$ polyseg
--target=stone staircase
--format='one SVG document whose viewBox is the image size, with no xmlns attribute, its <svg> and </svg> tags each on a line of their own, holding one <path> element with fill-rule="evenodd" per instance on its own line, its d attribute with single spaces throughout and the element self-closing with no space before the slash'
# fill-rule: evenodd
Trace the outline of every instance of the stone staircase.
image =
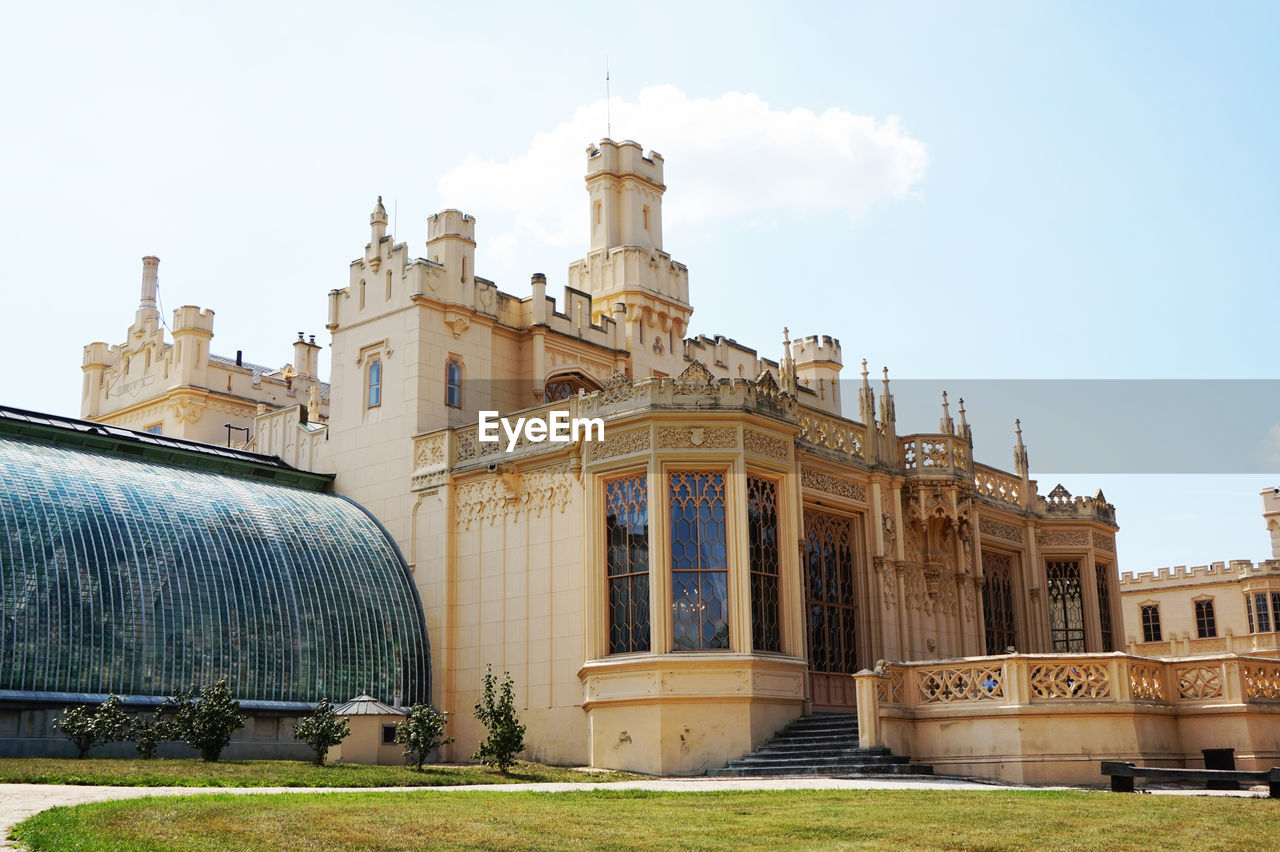
<svg viewBox="0 0 1280 852">
<path fill-rule="evenodd" d="M 718 777 L 769 776 L 888 775 L 932 775 L 932 766 L 910 763 L 908 756 L 895 756 L 886 748 L 858 748 L 858 723 L 856 714 L 819 713 L 798 718 L 790 723 L 763 746 L 739 760 L 729 761 L 727 767 L 709 770 L 708 775 Z"/>
</svg>

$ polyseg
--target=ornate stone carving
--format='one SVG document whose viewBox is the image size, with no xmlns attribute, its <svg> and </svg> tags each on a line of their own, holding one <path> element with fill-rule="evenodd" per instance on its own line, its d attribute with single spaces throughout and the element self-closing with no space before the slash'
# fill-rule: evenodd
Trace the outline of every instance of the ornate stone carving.
<svg viewBox="0 0 1280 852">
<path fill-rule="evenodd" d="M 888 512 L 882 512 L 882 540 L 883 548 L 886 553 L 892 553 L 896 537 L 895 523 L 893 516 Z"/>
<path fill-rule="evenodd" d="M 1130 690 L 1132 698 L 1142 700 L 1164 701 L 1165 696 L 1159 668 L 1151 664 L 1131 663 L 1129 667 L 1130 679 Z"/>
<path fill-rule="evenodd" d="M 1088 546 L 1090 542 L 1089 531 L 1082 529 L 1038 529 L 1036 539 L 1038 545 L 1045 546 Z"/>
<path fill-rule="evenodd" d="M 1021 528 L 999 521 L 993 518 L 983 517 L 979 519 L 979 530 L 982 536 L 998 539 L 1019 544 L 1023 543 L 1023 533 Z"/>
<path fill-rule="evenodd" d="M 603 441 L 590 442 L 589 446 L 592 461 L 599 460 L 650 449 L 650 438 L 648 429 L 642 429 L 625 432 L 608 434 Z"/>
<path fill-rule="evenodd" d="M 578 484 L 576 478 L 570 475 L 567 465 L 513 476 L 493 476 L 459 485 L 456 497 L 457 521 L 465 529 L 470 529 L 474 523 L 485 521 L 492 524 L 510 519 L 518 520 L 523 515 L 531 513 L 538 517 L 554 508 L 563 513 L 574 495 Z"/>
<path fill-rule="evenodd" d="M 865 503 L 867 499 L 866 487 L 858 482 L 807 468 L 802 468 L 801 475 L 801 483 L 803 487 Z"/>
<path fill-rule="evenodd" d="M 1176 674 L 1178 681 L 1179 697 L 1183 699 L 1192 700 L 1219 698 L 1223 695 L 1223 688 L 1221 674 L 1216 668 L 1205 666 L 1190 666 L 1177 669 Z"/>
<path fill-rule="evenodd" d="M 927 598 L 923 570 L 914 566 L 907 566 L 904 570 L 904 603 L 908 609 L 924 610 Z"/>
<path fill-rule="evenodd" d="M 896 570 L 892 562 L 881 556 L 874 556 L 873 561 L 873 567 L 878 577 L 882 593 L 883 605 L 886 610 L 892 610 L 896 604 L 896 589 L 897 583 Z"/>
<path fill-rule="evenodd" d="M 624 373 L 620 371 L 614 371 L 605 384 L 603 390 L 602 403 L 606 405 L 628 400 L 634 399 L 634 386 Z"/>
<path fill-rule="evenodd" d="M 1111 553 L 1115 553 L 1115 542 L 1113 536 L 1094 530 L 1092 533 L 1092 538 L 1093 546 L 1097 549 L 1106 551 Z"/>
<path fill-rule="evenodd" d="M 657 447 L 664 448 L 735 449 L 737 445 L 737 431 L 733 428 L 675 427 L 662 427 L 657 430 Z"/>
<path fill-rule="evenodd" d="M 964 617 L 966 621 L 972 622 L 976 620 L 977 610 L 975 585 L 971 582 L 962 582 L 962 593 Z"/>
<path fill-rule="evenodd" d="M 181 423 L 195 423 L 200 420 L 207 405 L 203 401 L 191 399 L 183 399 L 170 402 L 170 408 L 176 420 Z"/>
<path fill-rule="evenodd" d="M 921 669 L 917 671 L 921 704 L 949 703 L 963 701 L 993 700 L 1003 698 L 1005 694 L 1003 688 L 1003 667 L 963 666 L 932 669 Z"/>
<path fill-rule="evenodd" d="M 1050 699 L 1103 698 L 1111 697 L 1111 687 L 1109 674 L 1105 666 L 1091 663 L 1044 663 L 1030 666 L 1030 685 L 1033 699 Z"/>
<path fill-rule="evenodd" d="M 675 380 L 677 393 L 692 394 L 699 394 L 713 392 L 716 383 L 716 379 L 706 366 L 694 359 L 689 365 Z"/>
<path fill-rule="evenodd" d="M 913 524 L 905 525 L 905 547 L 907 560 L 918 563 L 922 561 L 923 557 L 923 547 L 922 534 L 918 526 Z"/>
<path fill-rule="evenodd" d="M 785 461 L 789 460 L 791 447 L 789 443 L 781 438 L 752 430 L 746 428 L 743 435 L 744 449 L 749 452 Z"/>
<path fill-rule="evenodd" d="M 430 469 L 444 466 L 446 462 L 445 452 L 447 435 L 443 433 L 420 438 L 415 441 L 415 470 Z"/>
</svg>

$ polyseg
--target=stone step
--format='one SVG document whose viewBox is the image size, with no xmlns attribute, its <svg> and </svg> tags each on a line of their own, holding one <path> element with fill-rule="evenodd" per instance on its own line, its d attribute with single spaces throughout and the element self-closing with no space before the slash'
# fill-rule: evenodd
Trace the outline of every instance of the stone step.
<svg viewBox="0 0 1280 852">
<path fill-rule="evenodd" d="M 728 766 L 733 767 L 749 765 L 754 766 L 798 765 L 829 766 L 850 763 L 856 763 L 870 765 L 908 763 L 908 757 L 896 755 L 839 755 L 813 756 L 805 754 L 782 755 L 764 757 L 754 753 L 741 759 L 728 761 Z"/>
<path fill-rule="evenodd" d="M 859 731 L 857 725 L 851 726 L 791 727 L 782 729 L 776 736 L 782 737 L 791 736 L 803 737 L 822 736 L 857 736 Z"/>
<path fill-rule="evenodd" d="M 789 734 L 785 732 L 781 732 L 768 742 L 770 743 L 789 742 L 809 744 L 842 743 L 851 743 L 856 744 L 859 740 L 858 732 L 848 733 L 828 733 L 798 734 Z"/>
<path fill-rule="evenodd" d="M 754 756 L 764 757 L 797 756 L 853 756 L 876 757 L 890 755 L 889 749 L 882 747 L 864 749 L 853 745 L 843 745 L 817 748 L 803 747 L 798 747 L 782 744 L 771 744 L 762 747 L 751 753 Z"/>
<path fill-rule="evenodd" d="M 769 767 L 731 767 L 709 770 L 708 775 L 712 777 L 796 777 L 815 776 L 830 777 L 853 776 L 930 776 L 934 773 L 929 765 L 906 763 L 885 765 L 850 763 L 832 767 L 779 766 Z"/>
</svg>

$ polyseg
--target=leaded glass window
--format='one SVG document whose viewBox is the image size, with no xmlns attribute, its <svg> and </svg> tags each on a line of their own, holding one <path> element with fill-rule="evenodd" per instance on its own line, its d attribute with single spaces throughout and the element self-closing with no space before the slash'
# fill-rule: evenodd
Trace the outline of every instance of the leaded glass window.
<svg viewBox="0 0 1280 852">
<path fill-rule="evenodd" d="M 982 560 L 985 583 L 983 590 L 986 648 L 987 654 L 1004 654 L 1007 648 L 1016 646 L 1015 609 L 1013 574 L 1013 556 L 999 552 L 983 550 Z"/>
<path fill-rule="evenodd" d="M 1100 649 L 1104 652 L 1109 652 L 1115 650 L 1113 643 L 1113 632 L 1108 579 L 1110 568 L 1108 564 L 1097 564 L 1095 570 L 1096 577 L 1097 601 L 1099 612 L 1101 638 L 1102 644 Z"/>
<path fill-rule="evenodd" d="M 729 649 L 727 538 L 726 530 L 725 477 L 723 473 L 682 472 L 670 474 L 670 500 L 673 642 L 675 651 Z"/>
<path fill-rule="evenodd" d="M 771 480 L 748 476 L 748 529 L 749 537 L 753 648 L 758 651 L 781 652 L 779 613 L 779 568 L 777 483 Z"/>
<path fill-rule="evenodd" d="M 855 561 L 862 550 L 857 543 L 855 521 L 851 518 L 819 512 L 805 512 L 805 527 L 807 554 L 806 579 L 806 616 L 811 670 L 815 671 L 852 674 L 857 671 L 856 642 Z"/>
<path fill-rule="evenodd" d="M 1144 642 L 1157 642 L 1162 641 L 1162 630 L 1158 605 L 1145 605 L 1141 607 L 1141 622 Z"/>
<path fill-rule="evenodd" d="M 647 487 L 645 474 L 605 482 L 605 530 L 609 612 L 609 654 L 650 651 L 649 564 Z"/>
<path fill-rule="evenodd" d="M 1197 630 L 1197 638 L 1212 638 L 1217 636 L 1215 607 L 1213 599 L 1194 600 L 1194 607 Z"/>
<path fill-rule="evenodd" d="M 1084 652 L 1085 640 L 1080 565 L 1078 561 L 1051 561 L 1046 563 L 1050 617 L 1051 644 L 1054 650 L 1061 652 Z"/>
<path fill-rule="evenodd" d="M 1246 595 L 1250 618 L 1250 631 L 1262 633 L 1271 632 L 1271 614 L 1268 603 L 1268 593 L 1254 593 L 1252 596 Z"/>
</svg>

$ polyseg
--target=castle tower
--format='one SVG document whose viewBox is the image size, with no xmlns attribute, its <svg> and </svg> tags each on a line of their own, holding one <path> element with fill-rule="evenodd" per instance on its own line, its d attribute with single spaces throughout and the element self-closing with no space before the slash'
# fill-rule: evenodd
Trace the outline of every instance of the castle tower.
<svg viewBox="0 0 1280 852">
<path fill-rule="evenodd" d="M 800 385 L 814 392 L 816 399 L 806 400 L 810 404 L 837 415 L 841 415 L 840 376 L 842 361 L 840 344 L 838 340 L 826 335 L 810 335 L 791 343 L 791 354 Z"/>
<path fill-rule="evenodd" d="M 1264 506 L 1263 516 L 1271 537 L 1272 553 L 1272 558 L 1280 561 L 1280 488 L 1263 489 L 1261 493 Z"/>
<path fill-rule="evenodd" d="M 632 355 L 632 369 L 637 377 L 660 373 L 675 376 L 683 367 L 682 342 L 693 310 L 688 298 L 688 270 L 662 249 L 663 158 L 655 152 L 644 154 L 638 142 L 605 140 L 587 148 L 586 186 L 589 198 L 589 250 L 586 258 L 569 266 L 569 287 L 591 295 L 592 323 L 600 324 L 605 317 L 626 315 L 623 342 Z"/>
</svg>

